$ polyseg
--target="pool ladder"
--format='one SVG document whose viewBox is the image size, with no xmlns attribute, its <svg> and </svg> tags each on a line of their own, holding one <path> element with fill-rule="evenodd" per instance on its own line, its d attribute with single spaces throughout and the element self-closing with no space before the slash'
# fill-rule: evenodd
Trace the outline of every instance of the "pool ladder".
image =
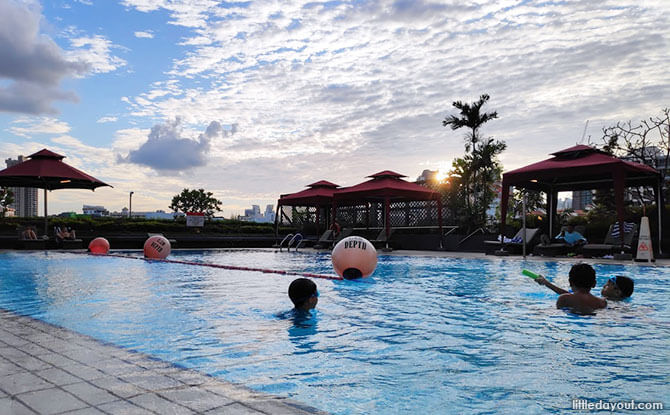
<svg viewBox="0 0 670 415">
<path fill-rule="evenodd" d="M 290 252 L 290 248 L 295 244 L 295 251 L 297 252 L 298 249 L 302 244 L 304 242 L 304 238 L 300 232 L 295 234 L 289 234 L 285 236 L 279 245 L 279 250 L 281 253 L 284 243 L 288 241 L 287 246 L 287 252 Z"/>
</svg>

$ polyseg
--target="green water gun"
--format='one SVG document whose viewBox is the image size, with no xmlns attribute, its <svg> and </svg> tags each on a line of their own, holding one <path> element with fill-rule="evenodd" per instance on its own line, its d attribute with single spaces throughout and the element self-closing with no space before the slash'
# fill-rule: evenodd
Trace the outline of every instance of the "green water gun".
<svg viewBox="0 0 670 415">
<path fill-rule="evenodd" d="M 524 269 L 523 271 L 522 269 L 522 274 L 531 278 L 535 280 L 540 277 L 540 275 L 528 270 Z"/>
</svg>

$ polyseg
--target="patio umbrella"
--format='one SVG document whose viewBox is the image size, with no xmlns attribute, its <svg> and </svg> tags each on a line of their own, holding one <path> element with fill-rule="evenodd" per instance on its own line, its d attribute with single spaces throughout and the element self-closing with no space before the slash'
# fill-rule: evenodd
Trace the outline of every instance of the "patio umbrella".
<svg viewBox="0 0 670 415">
<path fill-rule="evenodd" d="M 67 188 L 74 189 L 93 189 L 103 186 L 111 186 L 61 161 L 66 157 L 45 149 L 42 150 L 29 156 L 27 161 L 0 171 L 0 186 L 7 187 L 16 187 L 39 188 L 44 189 L 44 200 L 45 234 L 47 234 L 48 221 L 47 208 L 47 190 L 63 189 Z"/>
</svg>

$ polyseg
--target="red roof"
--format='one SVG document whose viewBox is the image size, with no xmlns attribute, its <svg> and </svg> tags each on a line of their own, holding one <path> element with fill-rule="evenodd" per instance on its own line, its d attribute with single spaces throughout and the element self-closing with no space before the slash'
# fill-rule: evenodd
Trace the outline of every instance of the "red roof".
<svg viewBox="0 0 670 415">
<path fill-rule="evenodd" d="M 613 187 L 613 170 L 621 171 L 626 176 L 626 183 L 632 185 L 649 183 L 653 184 L 658 177 L 659 172 L 648 166 L 638 163 L 623 160 L 596 149 L 582 144 L 554 153 L 552 158 L 510 171 L 503 174 L 503 184 L 509 186 L 520 186 L 531 189 L 544 190 L 550 187 L 558 191 L 591 189 L 605 187 Z"/>
<path fill-rule="evenodd" d="M 94 189 L 101 186 L 109 186 L 109 185 L 63 162 L 62 159 L 66 157 L 45 149 L 42 150 L 27 157 L 30 159 L 26 161 L 0 171 L 0 186 L 43 188 L 51 190 L 65 188 L 77 188 Z"/>
<path fill-rule="evenodd" d="M 372 177 L 372 179 L 354 186 L 338 189 L 334 194 L 334 198 L 336 202 L 354 202 L 372 200 L 377 200 L 389 198 L 395 200 L 437 200 L 441 197 L 439 193 L 423 186 L 403 180 L 401 177 L 407 177 L 391 171 L 386 170 L 367 177 Z"/>
<path fill-rule="evenodd" d="M 298 206 L 329 206 L 332 204 L 333 194 L 337 189 L 338 185 L 325 180 L 322 180 L 306 186 L 310 188 L 302 191 L 290 194 L 281 195 L 278 203 L 279 205 Z"/>
</svg>

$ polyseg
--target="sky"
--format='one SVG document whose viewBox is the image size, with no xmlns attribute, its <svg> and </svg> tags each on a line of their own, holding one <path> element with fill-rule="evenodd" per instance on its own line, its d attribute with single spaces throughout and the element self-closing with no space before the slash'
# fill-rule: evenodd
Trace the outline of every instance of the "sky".
<svg viewBox="0 0 670 415">
<path fill-rule="evenodd" d="M 274 204 L 281 194 L 296 192 L 317 181 L 328 180 L 342 186 L 351 186 L 382 170 L 393 170 L 415 180 L 424 169 L 449 170 L 453 159 L 464 154 L 464 132 L 442 127 L 442 119 L 455 112 L 453 101 L 473 102 L 484 92 L 492 97 L 483 110 L 498 112 L 499 118 L 484 125 L 482 134 L 507 142 L 508 149 L 499 157 L 505 171 L 548 158 L 548 154 L 579 143 L 598 142 L 604 126 L 656 116 L 670 105 L 670 0 L 532 0 L 262 1 L 225 2 L 210 0 L 60 0 L 44 1 L 0 0 L 0 155 L 3 160 L 47 148 L 66 156 L 64 161 L 113 186 L 95 190 L 59 190 L 49 193 L 49 212 L 82 211 L 82 204 L 103 205 L 112 212 L 128 206 L 129 192 L 133 191 L 133 211 L 168 210 L 172 197 L 185 188 L 203 188 L 223 202 L 223 216 L 241 214 L 253 204 Z"/>
</svg>

